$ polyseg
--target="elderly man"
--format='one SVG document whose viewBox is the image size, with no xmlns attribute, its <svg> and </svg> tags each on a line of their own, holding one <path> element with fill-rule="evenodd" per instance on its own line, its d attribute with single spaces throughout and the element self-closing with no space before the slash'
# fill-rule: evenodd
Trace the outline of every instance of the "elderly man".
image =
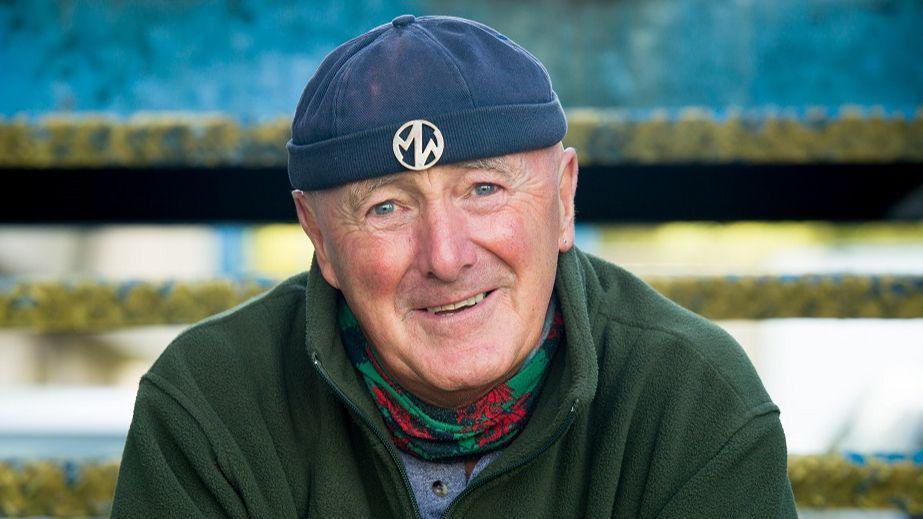
<svg viewBox="0 0 923 519">
<path fill-rule="evenodd" d="M 313 267 L 251 302 L 197 324 L 180 335 L 142 379 L 116 491 L 114 516 L 358 517 L 795 517 L 786 470 L 786 446 L 777 411 L 739 345 L 718 327 L 668 301 L 626 271 L 574 249 L 574 199 L 578 174 L 577 152 L 561 145 L 567 123 L 545 70 L 531 54 L 489 27 L 460 18 L 404 16 L 341 45 L 326 58 L 305 89 L 296 111 L 289 151 L 289 172 L 298 218 L 316 250 Z"/>
</svg>

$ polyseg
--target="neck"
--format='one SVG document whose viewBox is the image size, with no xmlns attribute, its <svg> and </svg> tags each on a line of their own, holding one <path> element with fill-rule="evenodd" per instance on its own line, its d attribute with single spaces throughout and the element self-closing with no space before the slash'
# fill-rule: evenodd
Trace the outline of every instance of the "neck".
<svg viewBox="0 0 923 519">
<path fill-rule="evenodd" d="M 417 387 L 412 384 L 406 384 L 402 381 L 398 380 L 398 382 L 415 396 L 429 404 L 446 409 L 453 409 L 467 406 L 475 402 L 486 394 L 498 384 L 503 382 L 509 378 L 508 375 L 498 382 L 487 387 L 483 387 L 472 389 L 468 389 L 453 391 L 433 391 L 428 388 L 422 387 Z"/>
</svg>

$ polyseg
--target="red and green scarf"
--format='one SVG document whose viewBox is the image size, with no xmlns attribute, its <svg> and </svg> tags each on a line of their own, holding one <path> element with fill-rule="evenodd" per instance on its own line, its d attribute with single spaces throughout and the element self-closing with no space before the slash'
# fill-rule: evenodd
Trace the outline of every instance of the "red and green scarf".
<svg viewBox="0 0 923 519">
<path fill-rule="evenodd" d="M 372 346 L 363 333 L 354 315 L 340 296 L 338 323 L 342 340 L 350 359 L 366 384 L 397 446 L 406 452 L 428 461 L 454 461 L 484 454 L 505 446 L 523 429 L 534 407 L 549 364 L 560 343 L 564 340 L 562 314 L 555 309 L 543 341 L 509 380 L 496 386 L 481 398 L 470 405 L 453 409 L 442 408 L 426 403 L 404 389 L 391 378 L 380 363 Z"/>
</svg>

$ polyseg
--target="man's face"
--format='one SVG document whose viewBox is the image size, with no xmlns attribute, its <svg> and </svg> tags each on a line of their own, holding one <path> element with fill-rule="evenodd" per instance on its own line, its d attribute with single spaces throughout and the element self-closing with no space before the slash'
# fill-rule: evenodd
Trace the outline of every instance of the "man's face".
<svg viewBox="0 0 923 519">
<path fill-rule="evenodd" d="M 555 278 L 558 251 L 566 251 L 573 245 L 573 201 L 578 171 L 575 151 L 556 145 L 550 148 L 468 163 L 437 166 L 421 172 L 406 172 L 295 197 L 300 220 L 315 246 L 318 263 L 327 282 L 341 290 L 388 372 L 405 388 L 433 404 L 452 407 L 469 403 L 513 374 L 538 341 Z"/>
</svg>

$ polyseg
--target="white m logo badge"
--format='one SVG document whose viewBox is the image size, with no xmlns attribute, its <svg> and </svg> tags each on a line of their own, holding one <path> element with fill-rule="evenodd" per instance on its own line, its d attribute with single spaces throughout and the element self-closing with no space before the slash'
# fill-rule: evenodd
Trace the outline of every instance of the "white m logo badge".
<svg viewBox="0 0 923 519">
<path fill-rule="evenodd" d="M 435 165 L 441 157 L 444 149 L 444 141 L 440 130 L 432 123 L 425 120 L 419 119 L 407 122 L 398 129 L 393 138 L 393 152 L 398 161 L 405 167 L 411 170 L 423 170 Z M 413 145 L 412 164 L 404 160 L 404 153 Z M 432 130 L 432 136 L 424 144 L 424 125 Z"/>
</svg>

